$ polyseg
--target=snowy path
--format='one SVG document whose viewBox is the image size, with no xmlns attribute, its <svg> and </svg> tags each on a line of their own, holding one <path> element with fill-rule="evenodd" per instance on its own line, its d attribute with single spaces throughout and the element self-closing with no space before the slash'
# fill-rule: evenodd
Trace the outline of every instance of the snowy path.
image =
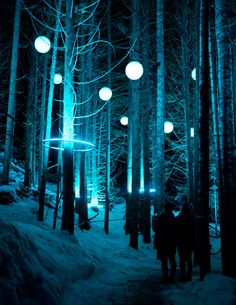
<svg viewBox="0 0 236 305">
<path fill-rule="evenodd" d="M 0 225 L 3 234 L 0 240 L 0 267 L 8 270 L 7 276 L 1 278 L 0 289 L 0 303 L 6 305 L 11 303 L 2 303 L 1 294 L 1 287 L 2 293 L 11 291 L 8 295 L 16 300 L 12 304 L 23 305 L 27 304 L 50 305 L 213 305 L 236 305 L 236 281 L 217 272 L 207 275 L 203 282 L 199 281 L 198 268 L 194 268 L 193 281 L 185 283 L 179 283 L 167 285 L 160 284 L 161 278 L 161 270 L 160 261 L 156 259 L 156 252 L 153 248 L 153 244 L 143 244 L 141 235 L 139 242 L 139 249 L 135 250 L 129 247 L 129 236 L 124 234 L 124 205 L 115 206 L 111 213 L 111 219 L 109 235 L 104 234 L 103 223 L 104 216 L 102 211 L 93 223 L 91 231 L 81 232 L 75 224 L 75 236 L 70 236 L 66 231 L 61 231 L 59 222 L 56 230 L 52 230 L 53 213 L 48 212 L 44 223 L 39 223 L 36 219 L 35 214 L 37 203 L 29 199 L 20 201 L 8 206 L 1 206 L 0 213 Z M 220 261 L 220 255 L 212 256 L 214 269 L 216 271 Z M 219 245 L 214 238 L 212 243 L 213 251 L 217 252 Z M 8 287 L 7 291 L 2 288 Z M 29 283 L 28 287 L 24 283 Z"/>
<path fill-rule="evenodd" d="M 161 275 L 159 271 L 154 273 L 153 270 L 147 269 L 147 270 L 132 268 L 128 270 L 116 270 L 116 272 L 106 272 L 93 279 L 91 278 L 88 282 L 82 281 L 73 284 L 68 287 L 69 290 L 66 291 L 63 305 L 77 305 L 84 304 L 89 305 L 91 304 L 106 305 L 110 304 L 115 305 L 145 305 L 147 304 L 152 305 L 157 304 L 159 305 L 170 304 L 164 300 L 161 294 L 162 286 L 160 283 Z"/>
<path fill-rule="evenodd" d="M 123 226 L 123 221 L 111 223 L 109 236 L 104 233 L 102 223 L 95 222 L 91 231 L 82 233 L 78 231 L 78 238 L 81 245 L 87 253 L 93 251 L 93 259 L 98 260 L 98 266 L 94 265 L 94 272 L 90 278 L 86 280 L 81 280 L 68 285 L 64 293 L 64 299 L 61 305 L 78 305 L 82 304 L 91 305 L 187 305 L 226 305 L 230 304 L 230 297 L 227 292 L 233 284 L 227 281 L 228 289 L 222 288 L 222 276 L 213 273 L 208 275 L 203 282 L 199 281 L 198 267 L 194 269 L 192 282 L 178 283 L 167 285 L 159 284 L 162 278 L 160 261 L 156 259 L 156 252 L 153 248 L 153 243 L 149 244 L 143 244 L 140 235 L 139 250 L 132 249 L 128 246 L 129 242 L 129 237 L 124 235 Z M 119 218 L 122 213 L 122 206 L 117 206 L 112 212 L 114 218 Z M 211 293 L 216 290 L 218 293 Z"/>
</svg>

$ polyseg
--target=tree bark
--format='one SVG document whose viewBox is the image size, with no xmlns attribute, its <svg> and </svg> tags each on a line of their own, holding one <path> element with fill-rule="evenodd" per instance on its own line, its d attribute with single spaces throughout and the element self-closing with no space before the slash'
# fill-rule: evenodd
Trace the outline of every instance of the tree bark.
<svg viewBox="0 0 236 305">
<path fill-rule="evenodd" d="M 236 193 L 235 183 L 236 179 L 236 153 L 234 117 L 234 111 L 232 85 L 232 58 L 230 42 L 229 19 L 230 10 L 228 1 L 224 0 L 215 0 L 215 13 L 216 31 L 217 53 L 218 75 L 218 102 L 219 124 L 220 154 L 221 152 L 220 173 L 219 195 L 220 213 L 221 235 L 222 263 L 222 269 L 224 275 L 235 277 L 236 275 L 236 221 L 236 207 L 235 203 Z"/>
<path fill-rule="evenodd" d="M 9 176 L 11 164 L 13 148 L 14 133 L 14 129 L 15 125 L 13 118 L 15 118 L 16 98 L 16 79 L 17 75 L 18 55 L 19 38 L 20 32 L 20 27 L 21 5 L 21 0 L 16 0 L 14 23 L 13 37 L 12 50 L 11 66 L 10 75 L 9 95 L 8 97 L 8 112 L 6 127 L 5 147 L 4 154 L 5 156 L 3 169 L 2 184 L 9 184 Z"/>
<path fill-rule="evenodd" d="M 154 165 L 153 165 L 155 173 L 154 177 L 156 178 L 154 189 L 155 187 L 155 203 L 157 208 L 157 212 L 160 212 L 163 208 L 165 199 L 164 186 L 165 167 L 164 164 L 164 103 L 165 93 L 164 82 L 165 78 L 164 71 L 164 0 L 156 0 L 157 10 L 157 56 L 157 62 L 161 63 L 157 68 L 157 82 L 156 86 L 157 90 L 156 111 L 156 118 L 155 122 L 156 128 L 156 145 L 155 149 L 156 149 L 155 155 L 156 159 Z"/>
<path fill-rule="evenodd" d="M 139 212 L 139 201 L 140 179 L 140 139 L 139 141 L 140 133 L 140 127 L 139 129 L 140 121 L 140 108 L 139 85 L 139 80 L 131 81 L 130 87 L 131 103 L 131 117 L 128 119 L 131 121 L 132 137 L 132 188 L 130 204 L 130 215 L 131 219 L 130 226 L 130 240 L 129 244 L 133 249 L 138 249 L 138 234 Z M 131 21 L 131 44 L 138 39 L 139 29 L 139 19 L 138 10 L 139 8 L 137 0 L 132 0 L 131 5 L 132 16 Z M 137 52 L 134 51 L 132 55 L 132 60 L 138 60 L 139 57 Z M 135 49 L 139 50 L 139 46 L 136 41 Z"/>
<path fill-rule="evenodd" d="M 74 201 L 75 197 L 74 188 L 74 166 L 73 161 L 74 147 L 73 143 L 74 133 L 74 92 L 73 88 L 74 80 L 73 66 L 74 68 L 73 51 L 73 37 L 74 39 L 72 19 L 73 15 L 72 13 L 73 9 L 73 4 L 72 0 L 68 0 L 66 3 L 66 25 L 65 30 L 66 34 L 65 45 L 64 76 L 65 82 L 64 80 L 63 115 L 63 137 L 70 140 L 68 141 L 64 141 L 63 162 L 63 205 L 62 224 L 61 229 L 69 231 L 72 235 L 74 232 Z"/>
<path fill-rule="evenodd" d="M 35 63 L 34 59 L 31 59 L 31 62 L 29 78 L 28 96 L 27 103 L 26 117 L 25 130 L 25 137 L 26 141 L 25 146 L 25 168 L 24 185 L 30 187 L 31 187 L 32 179 L 32 169 L 33 147 L 33 127 L 34 123 L 33 116 L 33 107 L 35 107 L 34 103 L 35 95 Z"/>
<path fill-rule="evenodd" d="M 196 261 L 199 265 L 200 269 L 200 278 L 203 279 L 206 274 L 210 271 L 210 252 L 209 229 L 209 155 L 209 107 L 210 103 L 209 88 L 210 87 L 209 80 L 209 65 L 208 42 L 208 31 L 209 13 L 209 2 L 204 0 L 200 0 L 200 24 L 199 61 L 199 122 L 198 131 L 199 141 L 198 174 L 199 178 L 198 185 L 198 200 L 195 204 L 196 215 L 196 250 L 195 248 Z"/>
<path fill-rule="evenodd" d="M 51 134 L 52 118 L 53 98 L 54 94 L 54 80 L 56 65 L 57 58 L 58 40 L 60 21 L 61 4 L 62 0 L 58 1 L 57 15 L 56 20 L 54 37 L 53 46 L 52 60 L 51 64 L 50 73 L 49 90 L 47 102 L 46 128 L 45 135 L 46 139 L 50 138 Z M 42 143 L 40 143 L 43 153 L 42 175 L 39 179 L 41 179 L 39 193 L 39 202 L 38 200 L 39 205 L 38 220 L 42 221 L 44 216 L 44 205 L 45 193 L 47 177 L 47 170 L 49 154 L 49 147 L 43 146 Z M 49 146 L 51 143 L 45 143 Z"/>
</svg>

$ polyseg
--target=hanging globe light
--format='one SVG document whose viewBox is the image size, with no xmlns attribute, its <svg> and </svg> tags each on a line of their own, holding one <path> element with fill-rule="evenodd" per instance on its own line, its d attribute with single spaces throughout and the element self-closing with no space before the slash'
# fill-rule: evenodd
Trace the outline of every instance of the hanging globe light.
<svg viewBox="0 0 236 305">
<path fill-rule="evenodd" d="M 168 121 L 165 121 L 164 124 L 164 133 L 171 133 L 172 132 L 174 127 L 172 122 Z"/>
<path fill-rule="evenodd" d="M 127 116 L 123 116 L 122 118 L 121 116 L 120 123 L 125 126 L 126 125 L 128 125 L 128 117 Z"/>
<path fill-rule="evenodd" d="M 54 84 L 61 84 L 62 82 L 62 75 L 60 73 L 56 73 L 54 76 Z"/>
<path fill-rule="evenodd" d="M 110 100 L 112 96 L 112 90 L 108 87 L 102 87 L 99 91 L 99 96 L 101 100 L 106 101 Z"/>
<path fill-rule="evenodd" d="M 36 50 L 40 53 L 46 53 L 50 50 L 51 46 L 51 43 L 49 39 L 45 36 L 40 36 L 36 38 L 34 44 Z"/>
<path fill-rule="evenodd" d="M 128 63 L 125 69 L 125 73 L 128 78 L 132 80 L 137 80 L 141 78 L 143 74 L 143 68 L 142 64 L 137 61 L 132 61 Z"/>
</svg>

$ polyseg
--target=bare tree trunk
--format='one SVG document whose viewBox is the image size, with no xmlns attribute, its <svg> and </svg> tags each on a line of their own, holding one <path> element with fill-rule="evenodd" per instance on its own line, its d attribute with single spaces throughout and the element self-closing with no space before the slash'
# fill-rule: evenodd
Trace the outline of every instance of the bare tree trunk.
<svg viewBox="0 0 236 305">
<path fill-rule="evenodd" d="M 236 277 L 236 227 L 235 223 L 236 215 L 236 207 L 235 203 L 236 193 L 235 183 L 236 179 L 236 153 L 234 117 L 234 111 L 232 85 L 232 58 L 229 32 L 229 15 L 230 13 L 229 2 L 225 0 L 215 0 L 215 14 L 216 30 L 217 52 L 218 74 L 218 96 L 219 132 L 221 160 L 220 173 L 219 195 L 220 213 L 221 235 L 222 263 L 223 274 L 229 276 Z"/>
<path fill-rule="evenodd" d="M 74 201 L 75 197 L 74 188 L 74 172 L 73 163 L 74 146 L 72 140 L 74 138 L 74 99 L 75 101 L 73 86 L 74 82 L 73 63 L 74 65 L 73 55 L 73 37 L 74 39 L 72 19 L 73 15 L 72 13 L 73 9 L 73 4 L 72 0 L 68 0 L 66 3 L 66 24 L 65 33 L 66 31 L 65 47 L 64 76 L 65 81 L 64 84 L 64 95 L 63 102 L 64 100 L 63 117 L 63 137 L 71 140 L 72 141 L 64 141 L 63 162 L 63 205 L 62 224 L 61 229 L 69 231 L 72 235 L 74 232 Z"/>
<path fill-rule="evenodd" d="M 132 188 L 130 206 L 131 211 L 130 236 L 130 240 L 129 244 L 133 249 L 138 249 L 138 234 L 139 212 L 139 201 L 140 179 L 140 139 L 139 141 L 140 133 L 140 127 L 139 129 L 140 121 L 140 111 L 139 82 L 138 80 L 134 81 L 131 81 L 130 87 L 131 89 L 130 93 L 131 95 L 131 117 L 128 119 L 131 119 L 132 137 Z M 139 31 L 139 17 L 138 13 L 139 7 L 138 1 L 132 0 L 131 5 L 132 10 L 131 27 L 131 43 L 135 41 L 138 37 Z M 134 51 L 131 58 L 136 60 L 139 58 L 137 53 Z M 139 46 L 136 41 L 135 49 L 139 50 Z"/>
<path fill-rule="evenodd" d="M 107 109 L 106 110 L 107 114 L 106 121 L 107 126 L 106 133 L 106 185 L 106 195 L 105 214 L 104 230 L 108 235 L 109 225 L 109 218 L 110 198 L 110 170 L 111 172 L 110 166 L 111 152 L 110 141 L 111 121 L 111 114 L 110 116 L 111 110 L 111 102 L 109 101 L 107 105 Z M 111 10 L 111 4 L 108 3 L 108 8 L 109 6 L 108 13 L 108 21 L 107 19 L 108 27 L 108 40 L 111 44 L 111 20 L 110 16 Z M 111 56 L 110 47 L 109 50 L 107 57 L 108 61 L 108 70 L 112 69 L 111 68 Z M 112 86 L 111 85 L 111 78 L 109 73 L 108 80 L 108 87 Z"/>
<path fill-rule="evenodd" d="M 60 21 L 61 1 L 63 0 L 59 0 L 58 3 L 56 22 L 55 29 L 53 45 L 53 50 L 51 66 L 50 73 L 49 92 L 48 94 L 47 107 L 46 126 L 45 137 L 46 139 L 50 138 L 51 134 L 52 118 L 53 98 L 54 92 L 54 79 L 56 66 L 57 56 L 58 40 Z M 38 220 L 42 221 L 44 216 L 44 202 L 46 186 L 47 176 L 47 170 L 49 154 L 49 147 L 43 146 L 40 147 L 43 151 L 43 158 L 42 173 L 40 185 L 39 196 L 39 201 L 38 199 L 39 205 Z M 49 146 L 49 143 L 45 143 Z M 38 144 L 42 145 L 42 143 Z"/>
<path fill-rule="evenodd" d="M 2 181 L 2 184 L 9 184 L 9 178 L 10 168 L 12 157 L 13 148 L 14 132 L 14 123 L 13 118 L 15 118 L 16 98 L 16 79 L 17 75 L 18 53 L 19 38 L 20 28 L 21 2 L 21 0 L 16 0 L 14 23 L 13 37 L 12 52 L 11 64 L 10 77 L 9 93 L 8 100 L 8 112 L 6 129 L 5 146 L 5 152 Z"/>
<path fill-rule="evenodd" d="M 140 217 L 141 231 L 143 235 L 143 241 L 148 244 L 151 240 L 150 231 L 150 135 L 149 131 L 150 119 L 151 98 L 150 81 L 150 76 L 149 78 L 150 70 L 149 49 L 145 47 L 150 44 L 150 32 L 149 28 L 150 24 L 150 18 L 149 14 L 150 10 L 150 5 L 148 1 L 143 4 L 144 18 L 144 23 L 143 25 L 145 29 L 143 36 L 143 46 L 142 51 L 144 55 L 144 69 L 146 77 L 142 79 L 142 87 L 146 91 L 145 97 L 141 101 L 141 130 L 140 135 L 141 141 L 141 162 L 140 166 L 142 170 L 139 171 L 143 174 L 141 178 L 140 185 L 142 189 L 143 186 L 143 192 L 140 199 Z"/>
<path fill-rule="evenodd" d="M 45 116 L 46 102 L 47 82 L 48 61 L 48 56 L 47 55 L 44 59 L 43 74 L 42 91 L 41 96 L 40 113 L 39 132 L 38 155 L 39 153 L 38 162 L 38 169 L 39 167 L 38 174 L 38 191 L 40 191 L 40 187 L 42 174 L 43 168 L 43 156 L 42 141 L 44 140 L 45 130 Z"/>
<path fill-rule="evenodd" d="M 164 81 L 165 77 L 164 72 L 164 0 L 156 0 L 157 8 L 157 60 L 160 64 L 157 68 L 157 89 L 156 112 L 156 118 L 155 122 L 156 126 L 156 148 L 155 146 L 156 151 L 155 153 L 156 159 L 153 167 L 154 167 L 155 174 L 154 176 L 156 180 L 155 185 L 156 192 L 155 193 L 155 199 L 157 206 L 157 211 L 159 212 L 163 209 L 164 203 L 164 178 L 165 174 L 164 159 L 164 100 L 165 96 Z"/>
<path fill-rule="evenodd" d="M 212 120 L 212 127 L 213 137 L 212 141 L 213 147 L 211 155 L 212 161 L 214 165 L 214 171 L 211 178 L 215 181 L 217 187 L 219 187 L 220 181 L 219 176 L 220 178 L 220 151 L 219 136 L 218 125 L 219 121 L 218 116 L 218 106 L 217 83 L 216 66 L 215 47 L 216 49 L 215 40 L 215 32 L 214 28 L 215 22 L 213 18 L 211 18 L 209 26 L 209 59 L 210 81 L 210 92 L 211 98 Z M 214 190 L 215 214 L 215 224 L 217 229 L 218 221 L 218 210 L 219 194 L 218 190 Z M 214 16 L 213 8 L 211 14 Z M 216 205 L 217 202 L 217 207 Z"/>
<path fill-rule="evenodd" d="M 190 69 L 190 59 L 189 38 L 192 34 L 188 32 L 191 30 L 188 17 L 189 11 L 189 0 L 184 0 L 182 4 L 183 16 L 181 27 L 181 50 L 182 74 L 184 106 L 185 124 L 186 160 L 187 161 L 186 168 L 187 186 L 187 190 L 188 200 L 192 202 L 193 194 L 193 176 L 192 155 L 191 151 L 192 149 L 191 143 L 190 128 L 190 97 L 189 86 L 191 70 Z"/>
<path fill-rule="evenodd" d="M 198 174 L 199 178 L 198 185 L 198 200 L 195 204 L 196 214 L 197 212 L 196 223 L 196 263 L 198 263 L 200 268 L 200 278 L 203 279 L 206 274 L 210 271 L 210 253 L 209 230 L 209 107 L 210 103 L 209 88 L 210 87 L 209 80 L 209 66 L 208 43 L 208 31 L 209 13 L 209 5 L 208 1 L 202 0 L 200 2 L 200 34 L 199 53 L 200 57 L 199 66 L 199 124 L 198 128 L 199 134 L 199 165 Z"/>
<path fill-rule="evenodd" d="M 32 182 L 32 169 L 33 147 L 33 132 L 34 118 L 33 113 L 35 94 L 35 60 L 31 58 L 31 62 L 29 78 L 28 96 L 27 103 L 26 116 L 26 120 L 25 127 L 26 125 L 25 136 L 26 141 L 25 148 L 25 170 L 24 185 L 30 187 Z"/>
</svg>

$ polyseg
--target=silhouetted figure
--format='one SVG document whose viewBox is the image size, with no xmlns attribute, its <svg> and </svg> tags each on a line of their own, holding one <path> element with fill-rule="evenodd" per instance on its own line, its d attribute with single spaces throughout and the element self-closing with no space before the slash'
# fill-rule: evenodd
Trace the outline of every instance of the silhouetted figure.
<svg viewBox="0 0 236 305">
<path fill-rule="evenodd" d="M 176 231 L 177 237 L 176 235 L 177 246 L 180 263 L 180 276 L 179 281 L 187 281 L 192 279 L 192 257 L 194 242 L 194 220 L 190 206 L 186 203 L 184 203 L 181 210 L 180 214 L 176 218 Z"/>
<path fill-rule="evenodd" d="M 209 221 L 210 221 L 209 217 L 202 216 L 197 214 L 195 217 L 195 235 L 194 256 L 194 264 L 199 266 L 200 272 L 200 278 L 201 282 L 204 279 L 205 275 L 211 271 L 210 258 L 210 251 L 209 230 Z"/>
<path fill-rule="evenodd" d="M 157 252 L 157 258 L 161 259 L 163 278 L 163 283 L 173 282 L 175 281 L 176 265 L 175 257 L 176 251 L 176 247 L 175 224 L 175 218 L 173 212 L 174 205 L 170 203 L 166 203 L 163 212 L 158 216 L 156 220 L 155 231 L 155 240 Z M 170 264 L 170 275 L 168 278 L 168 260 Z"/>
</svg>

